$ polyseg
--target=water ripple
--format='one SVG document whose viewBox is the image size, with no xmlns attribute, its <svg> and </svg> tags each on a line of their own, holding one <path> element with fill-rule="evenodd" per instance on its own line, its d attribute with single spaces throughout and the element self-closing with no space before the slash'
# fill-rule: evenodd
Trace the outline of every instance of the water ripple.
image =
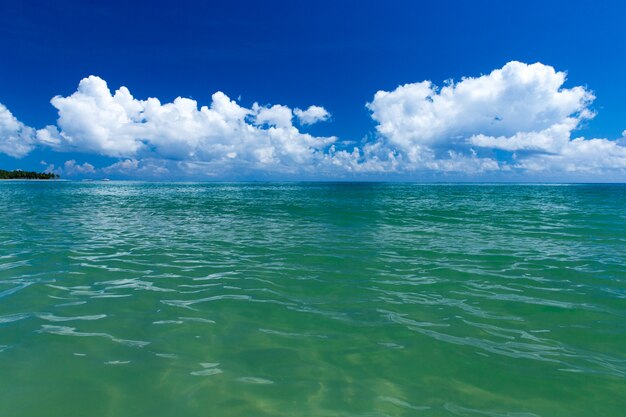
<svg viewBox="0 0 626 417">
<path fill-rule="evenodd" d="M 622 415 L 626 385 L 626 186 L 567 186 L 263 183 L 248 184 L 56 183 L 0 184 L 0 380 L 1 403 L 14 403 L 17 417 L 36 398 L 49 408 L 62 403 L 74 414 L 88 414 L 82 403 L 92 402 L 101 415 L 127 416 L 145 398 L 146 413 L 153 415 L 293 416 L 359 416 L 444 415 L 510 417 Z"/>
</svg>

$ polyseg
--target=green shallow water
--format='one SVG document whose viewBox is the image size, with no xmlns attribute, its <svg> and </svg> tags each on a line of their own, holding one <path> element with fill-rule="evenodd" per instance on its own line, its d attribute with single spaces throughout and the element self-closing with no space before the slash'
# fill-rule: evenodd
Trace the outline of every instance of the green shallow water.
<svg viewBox="0 0 626 417">
<path fill-rule="evenodd" d="M 508 416 L 623 416 L 626 408 L 626 186 L 423 185 L 403 184 L 204 184 L 9 182 L 0 184 L 0 416 L 108 416 Z"/>
</svg>

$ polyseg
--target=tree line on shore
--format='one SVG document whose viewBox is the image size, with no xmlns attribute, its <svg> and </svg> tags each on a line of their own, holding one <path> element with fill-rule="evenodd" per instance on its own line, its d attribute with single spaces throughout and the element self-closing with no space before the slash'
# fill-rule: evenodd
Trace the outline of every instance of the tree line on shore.
<svg viewBox="0 0 626 417">
<path fill-rule="evenodd" d="M 32 171 L 26 171 L 18 170 L 8 171 L 0 169 L 0 179 L 42 179 L 46 180 L 53 179 L 57 179 L 61 177 L 57 174 L 51 173 L 40 173 Z"/>
</svg>

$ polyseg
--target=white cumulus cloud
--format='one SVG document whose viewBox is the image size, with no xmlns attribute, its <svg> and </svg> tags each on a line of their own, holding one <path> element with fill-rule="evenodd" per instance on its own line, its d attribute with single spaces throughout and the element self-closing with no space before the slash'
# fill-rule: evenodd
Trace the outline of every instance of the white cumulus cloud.
<svg viewBox="0 0 626 417">
<path fill-rule="evenodd" d="M 594 116 L 587 106 L 594 100 L 593 94 L 583 87 L 563 88 L 566 77 L 565 73 L 555 71 L 552 67 L 538 63 L 530 65 L 518 62 L 510 62 L 500 69 L 496 69 L 489 74 L 474 78 L 467 77 L 456 83 L 452 81 L 440 88 L 429 81 L 403 85 L 391 92 L 379 91 L 375 94 L 373 101 L 367 105 L 378 124 L 377 129 L 380 134 L 402 149 L 409 150 L 417 146 L 434 147 L 440 145 L 448 146 L 468 141 L 477 145 L 507 149 L 551 149 L 568 138 L 568 134 L 583 120 Z"/>
<path fill-rule="evenodd" d="M 63 172 L 68 175 L 92 174 L 96 172 L 95 167 L 91 164 L 86 162 L 82 164 L 78 164 L 75 160 L 69 160 L 64 163 Z"/>
<path fill-rule="evenodd" d="M 16 158 L 20 158 L 28 154 L 35 147 L 36 141 L 36 134 L 35 130 L 25 125 L 16 118 L 4 105 L 0 104 L 0 152 Z"/>
<path fill-rule="evenodd" d="M 605 139 L 592 139 L 576 138 L 561 148 L 558 153 L 544 153 L 534 154 L 520 161 L 517 167 L 526 171 L 547 172 L 581 173 L 600 174 L 610 170 L 626 173 L 626 146 L 621 145 L 617 142 Z M 622 180 L 626 179 L 625 175 Z"/>
<path fill-rule="evenodd" d="M 169 103 L 162 103 L 156 98 L 141 100 L 134 98 L 126 87 L 121 87 L 113 93 L 109 90 L 107 83 L 99 77 L 91 76 L 81 81 L 77 91 L 67 97 L 56 96 L 50 103 L 59 111 L 58 125 L 61 147 L 121 158 L 149 157 L 191 161 L 235 163 L 262 169 L 288 171 L 314 165 L 315 161 L 323 157 L 323 149 L 335 141 L 335 137 L 317 137 L 301 132 L 292 125 L 293 112 L 289 107 L 281 105 L 263 106 L 255 103 L 249 108 L 241 106 L 221 92 L 213 93 L 211 105 L 199 107 L 195 100 L 180 97 Z M 53 131 L 49 136 L 56 137 Z"/>
<path fill-rule="evenodd" d="M 171 173 L 171 172 L 167 165 L 175 166 L 181 163 L 180 161 L 169 161 L 167 160 L 146 158 L 141 160 L 133 159 L 127 159 L 119 161 L 107 167 L 103 168 L 103 172 L 109 174 L 133 177 L 162 177 Z M 176 173 L 185 172 L 185 170 L 176 169 Z"/>
<path fill-rule="evenodd" d="M 512 61 L 486 75 L 464 78 L 457 82 L 450 81 L 440 88 L 428 81 L 402 85 L 392 91 L 378 91 L 371 102 L 367 104 L 377 125 L 377 131 L 381 139 L 402 152 L 413 166 L 426 166 L 436 170 L 457 165 L 454 161 L 474 161 L 467 167 L 476 166 L 476 160 L 483 160 L 478 166 L 501 170 L 582 172 L 620 170 L 626 167 L 624 157 L 626 150 L 619 140 L 574 138 L 571 133 L 596 114 L 589 108 L 595 98 L 592 92 L 581 86 L 565 88 L 566 74 L 542 63 L 530 64 Z M 476 151 L 483 152 L 497 149 L 512 152 L 514 162 L 500 161 L 476 157 Z M 470 154 L 475 157 L 462 157 Z"/>
<path fill-rule="evenodd" d="M 325 121 L 329 119 L 331 115 L 324 107 L 312 105 L 308 109 L 304 110 L 297 108 L 294 111 L 294 113 L 302 125 L 310 125 L 321 121 Z"/>
</svg>

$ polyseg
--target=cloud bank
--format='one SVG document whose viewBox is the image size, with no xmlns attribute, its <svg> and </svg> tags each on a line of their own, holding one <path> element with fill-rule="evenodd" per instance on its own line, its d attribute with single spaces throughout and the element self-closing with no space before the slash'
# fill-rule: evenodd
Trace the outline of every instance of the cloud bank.
<svg viewBox="0 0 626 417">
<path fill-rule="evenodd" d="M 624 140 L 574 138 L 574 133 L 595 116 L 591 106 L 595 98 L 592 92 L 581 86 L 565 88 L 566 74 L 546 65 L 511 62 L 485 75 L 447 82 L 440 88 L 428 80 L 402 85 L 391 91 L 377 91 L 367 106 L 375 123 L 375 131 L 359 147 L 347 148 L 335 136 L 317 137 L 305 131 L 315 123 L 330 121 L 331 115 L 324 107 L 312 105 L 304 110 L 279 104 L 243 106 L 221 92 L 215 92 L 208 106 L 199 106 L 195 100 L 180 97 L 169 103 L 162 103 L 156 98 L 136 99 L 125 86 L 112 92 L 105 81 L 94 75 L 81 80 L 77 90 L 67 97 L 57 96 L 50 101 L 59 113 L 56 125 L 36 130 L 18 121 L 5 106 L 0 105 L 0 152 L 19 159 L 37 147 L 102 155 L 119 159 L 110 166 L 97 168 L 67 160 L 64 166 L 68 175 L 92 174 L 99 170 L 106 174 L 151 177 L 183 172 L 201 177 L 214 176 L 222 177 L 241 172 L 340 178 L 347 176 L 375 174 L 409 175 L 418 172 L 452 172 L 471 175 L 489 172 L 528 174 L 537 172 L 605 174 L 626 173 L 626 148 Z"/>
<path fill-rule="evenodd" d="M 163 104 L 156 98 L 141 100 L 135 99 L 126 87 L 121 87 L 112 94 L 105 81 L 98 77 L 91 76 L 81 81 L 76 92 L 67 97 L 56 96 L 50 101 L 58 111 L 57 127 L 49 127 L 44 131 L 53 138 L 57 149 L 74 150 L 121 158 L 158 158 L 177 161 L 200 162 L 209 162 L 215 165 L 247 167 L 252 169 L 288 172 L 302 166 L 314 166 L 323 155 L 321 150 L 335 141 L 335 137 L 317 137 L 301 132 L 293 125 L 294 113 L 289 107 L 281 105 L 262 106 L 255 102 L 250 108 L 243 107 L 221 92 L 213 93 L 211 105 L 199 107 L 195 100 L 179 97 L 172 102 Z M 316 110 L 302 115 L 311 123 L 323 119 Z"/>
</svg>

